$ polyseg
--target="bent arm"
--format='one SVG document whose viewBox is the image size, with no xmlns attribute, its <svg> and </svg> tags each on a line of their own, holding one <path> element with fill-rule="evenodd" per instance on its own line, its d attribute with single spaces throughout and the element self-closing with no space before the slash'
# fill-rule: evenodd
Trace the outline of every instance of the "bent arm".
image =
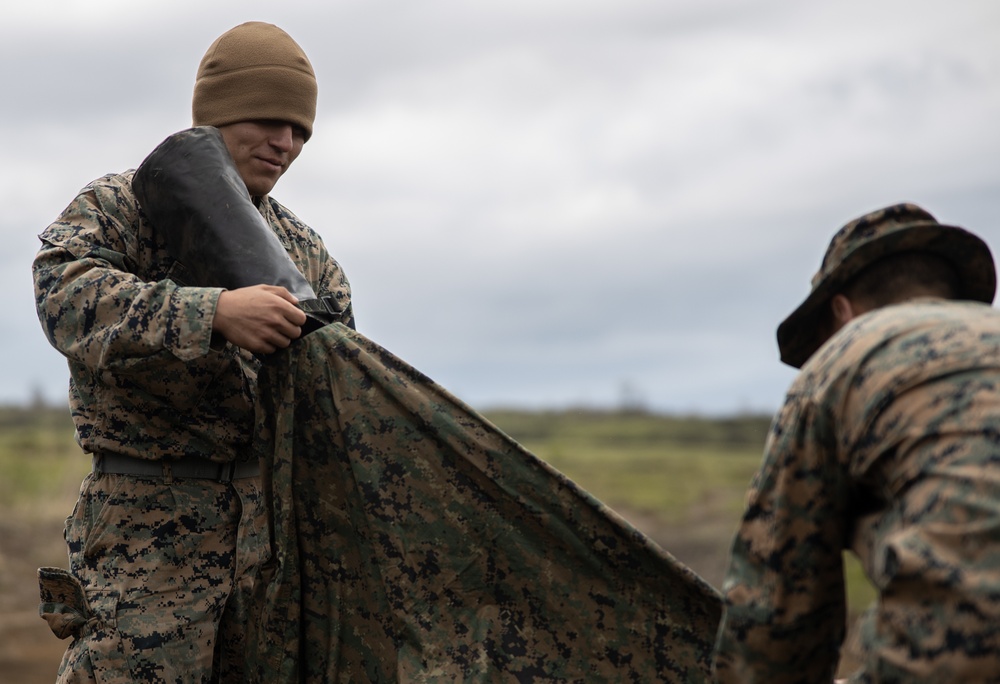
<svg viewBox="0 0 1000 684">
<path fill-rule="evenodd" d="M 37 314 L 50 343 L 64 355 L 94 369 L 127 369 L 136 364 L 146 365 L 168 356 L 186 360 L 208 354 L 216 306 L 221 288 L 181 287 L 167 277 L 152 280 L 137 273 L 138 209 L 124 176 L 108 176 L 86 187 L 51 226 L 39 236 L 43 244 L 32 263 Z"/>
</svg>

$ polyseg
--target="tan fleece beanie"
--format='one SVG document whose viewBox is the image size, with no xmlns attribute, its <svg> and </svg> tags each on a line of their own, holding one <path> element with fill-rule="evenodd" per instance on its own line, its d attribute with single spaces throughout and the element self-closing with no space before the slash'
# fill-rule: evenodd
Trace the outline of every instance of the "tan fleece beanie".
<svg viewBox="0 0 1000 684">
<path fill-rule="evenodd" d="M 193 125 L 220 126 L 241 121 L 268 119 L 290 122 L 304 128 L 307 140 L 311 135 L 316 109 L 317 85 L 313 69 L 303 50 L 286 32 L 274 25 L 261 22 L 248 22 L 235 27 L 223 34 L 210 46 L 199 66 L 192 103 Z"/>
</svg>

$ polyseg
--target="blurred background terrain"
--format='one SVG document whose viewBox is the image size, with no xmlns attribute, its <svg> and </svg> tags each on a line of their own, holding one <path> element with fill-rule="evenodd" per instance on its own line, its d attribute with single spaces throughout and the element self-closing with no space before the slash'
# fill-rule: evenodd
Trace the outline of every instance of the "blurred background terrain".
<svg viewBox="0 0 1000 684">
<path fill-rule="evenodd" d="M 770 419 L 762 414 L 722 417 L 676 416 L 626 408 L 606 411 L 565 409 L 557 411 L 487 410 L 486 416 L 515 439 L 624 516 L 631 523 L 714 586 L 721 586 L 729 542 L 741 513 L 746 487 L 759 463 Z M 37 567 L 67 565 L 62 533 L 63 521 L 69 515 L 90 462 L 75 443 L 69 413 L 65 406 L 36 405 L 0 407 L 0 681 L 21 684 L 53 682 L 65 643 L 57 639 L 38 616 Z M 856 613 L 871 599 L 871 591 L 853 561 L 848 565 L 852 613 Z"/>
</svg>

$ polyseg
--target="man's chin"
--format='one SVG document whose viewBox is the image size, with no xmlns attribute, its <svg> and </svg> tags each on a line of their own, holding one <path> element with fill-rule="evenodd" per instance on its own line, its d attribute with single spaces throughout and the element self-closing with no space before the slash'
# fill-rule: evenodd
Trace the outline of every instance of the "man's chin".
<svg viewBox="0 0 1000 684">
<path fill-rule="evenodd" d="M 249 185 L 247 187 L 249 194 L 253 197 L 260 197 L 270 193 L 277 181 L 273 182 L 260 182 Z"/>
</svg>

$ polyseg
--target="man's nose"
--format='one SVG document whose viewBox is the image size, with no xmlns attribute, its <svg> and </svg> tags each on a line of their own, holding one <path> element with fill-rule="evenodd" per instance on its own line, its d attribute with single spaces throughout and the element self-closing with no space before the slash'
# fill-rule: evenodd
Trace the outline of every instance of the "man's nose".
<svg viewBox="0 0 1000 684">
<path fill-rule="evenodd" d="M 274 147 L 282 151 L 291 151 L 293 144 L 293 126 L 290 124 L 278 124 L 274 126 L 269 137 L 269 143 Z"/>
</svg>

